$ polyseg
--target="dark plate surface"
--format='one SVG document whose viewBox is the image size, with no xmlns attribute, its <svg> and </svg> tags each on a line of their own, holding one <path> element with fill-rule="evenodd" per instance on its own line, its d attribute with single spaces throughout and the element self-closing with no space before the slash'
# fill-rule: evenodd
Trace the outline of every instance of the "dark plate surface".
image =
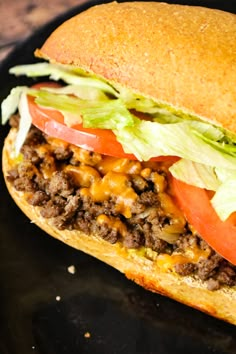
<svg viewBox="0 0 236 354">
<path fill-rule="evenodd" d="M 0 180 L 1 195 L 0 210 L 0 354 L 79 354 L 91 353 L 98 354 L 119 354 L 150 353 L 169 354 L 178 353 L 205 354 L 236 353 L 236 327 L 232 326 L 158 295 L 147 292 L 126 279 L 122 274 L 93 258 L 75 250 L 47 236 L 25 217 L 10 198 L 1 175 Z M 8 68 L 16 64 L 33 62 L 33 50 L 41 45 L 54 28 L 66 19 L 97 2 L 91 2 L 74 9 L 45 26 L 19 46 L 0 66 L 0 101 L 6 96 L 11 87 L 26 83 L 26 79 L 19 79 L 8 76 Z M 236 1 L 179 1 L 179 3 L 202 5 L 236 12 Z M 9 127 L 1 127 L 0 132 L 1 148 Z M 73 264 L 77 271 L 73 276 L 66 268 Z M 85 337 L 88 331 L 90 338 Z M 60 301 L 55 300 L 60 295 Z"/>
</svg>

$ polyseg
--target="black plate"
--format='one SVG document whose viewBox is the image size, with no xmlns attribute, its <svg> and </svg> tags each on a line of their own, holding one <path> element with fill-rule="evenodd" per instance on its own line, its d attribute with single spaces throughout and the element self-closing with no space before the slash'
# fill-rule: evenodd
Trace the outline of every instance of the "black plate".
<svg viewBox="0 0 236 354">
<path fill-rule="evenodd" d="M 158 295 L 150 293 L 130 282 L 120 273 L 95 259 L 73 249 L 47 236 L 26 218 L 16 206 L 7 193 L 2 176 L 0 176 L 1 195 L 0 216 L 0 354 L 7 354 L 79 354 L 91 353 L 112 354 L 154 353 L 165 354 L 180 353 L 203 354 L 236 353 L 236 327 L 232 326 Z M 91 2 L 74 9 L 45 26 L 19 46 L 0 66 L 0 101 L 6 96 L 11 87 L 26 83 L 26 79 L 19 79 L 8 75 L 8 68 L 17 64 L 34 62 L 33 53 L 35 48 L 41 45 L 52 30 L 66 19 L 98 2 Z M 236 13 L 236 2 L 222 1 L 179 1 L 179 3 L 202 5 L 224 9 Z M 9 127 L 1 127 L 0 134 L 1 147 Z M 67 271 L 67 267 L 73 264 L 77 271 L 73 276 Z M 90 333 L 90 338 L 85 337 L 86 332 Z M 56 296 L 60 296 L 61 300 L 57 301 Z"/>
</svg>

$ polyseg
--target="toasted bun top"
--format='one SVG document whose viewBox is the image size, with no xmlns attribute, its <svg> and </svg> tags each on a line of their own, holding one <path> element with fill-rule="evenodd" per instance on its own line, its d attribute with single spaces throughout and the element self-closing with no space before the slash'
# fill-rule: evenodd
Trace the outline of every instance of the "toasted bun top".
<svg viewBox="0 0 236 354">
<path fill-rule="evenodd" d="M 100 76 L 113 83 L 117 83 L 160 102 L 174 107 L 186 113 L 191 113 L 236 132 L 236 15 L 221 11 L 198 7 L 152 2 L 135 2 L 119 3 L 113 2 L 107 4 L 97 5 L 67 21 L 54 31 L 40 50 L 36 50 L 36 55 L 54 62 L 74 65 Z"/>
</svg>

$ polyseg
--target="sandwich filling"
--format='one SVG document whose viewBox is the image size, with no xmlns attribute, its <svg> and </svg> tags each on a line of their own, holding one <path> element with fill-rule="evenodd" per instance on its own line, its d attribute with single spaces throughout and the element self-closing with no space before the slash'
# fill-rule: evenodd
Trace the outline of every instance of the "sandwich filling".
<svg viewBox="0 0 236 354">
<path fill-rule="evenodd" d="M 29 204 L 40 209 L 41 216 L 46 219 L 50 219 L 58 229 L 79 230 L 87 234 L 96 234 L 112 244 L 118 243 L 127 249 L 157 262 L 169 272 L 175 272 L 182 276 L 192 275 L 205 282 L 209 290 L 216 290 L 223 286 L 236 286 L 236 267 L 219 255 L 202 239 L 188 222 L 174 200 L 171 180 L 170 167 L 173 163 L 172 159 L 164 161 L 141 161 L 109 156 L 96 152 L 92 152 L 57 138 L 53 138 L 31 125 L 30 129 L 18 156 L 12 160 L 13 168 L 7 172 L 7 178 L 12 184 L 15 189 L 23 194 Z M 19 115 L 13 115 L 9 121 L 13 129 L 19 130 Z"/>
<path fill-rule="evenodd" d="M 74 66 L 46 63 L 14 67 L 9 71 L 14 74 L 34 77 L 47 76 L 54 81 L 39 83 L 32 87 L 16 86 L 2 103 L 2 122 L 6 123 L 10 117 L 11 124 L 17 132 L 12 148 L 12 170 L 8 172 L 8 179 L 17 191 L 22 192 L 29 204 L 40 209 L 40 214 L 59 229 L 80 230 L 89 235 L 98 235 L 108 242 L 119 245 L 129 252 L 135 252 L 156 262 L 165 270 L 184 276 L 192 275 L 202 280 L 209 289 L 215 290 L 223 286 L 236 286 L 236 230 L 235 226 L 236 198 L 236 137 L 235 133 L 185 110 L 132 91 L 116 82 L 110 82 Z"/>
</svg>

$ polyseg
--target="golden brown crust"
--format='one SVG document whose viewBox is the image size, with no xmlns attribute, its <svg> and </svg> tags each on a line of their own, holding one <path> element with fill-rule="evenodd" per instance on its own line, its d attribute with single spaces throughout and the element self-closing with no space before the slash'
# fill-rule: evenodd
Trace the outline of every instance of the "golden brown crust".
<svg viewBox="0 0 236 354">
<path fill-rule="evenodd" d="M 49 219 L 44 219 L 40 214 L 38 209 L 29 205 L 24 198 L 24 193 L 16 191 L 6 179 L 7 171 L 13 167 L 13 163 L 11 159 L 12 146 L 16 133 L 14 129 L 11 129 L 10 133 L 6 139 L 3 150 L 3 170 L 7 187 L 12 197 L 21 210 L 27 215 L 29 219 L 50 235 L 66 244 L 93 256 L 110 265 L 126 275 L 130 279 L 147 289 L 164 295 L 216 317 L 236 325 L 236 289 L 224 287 L 216 291 L 208 291 L 204 283 L 191 277 L 182 277 L 173 272 L 167 271 L 158 263 L 146 258 L 135 251 L 130 252 L 118 244 L 113 245 L 94 235 L 90 236 L 78 231 L 73 231 L 65 230 L 61 231 L 57 229 L 51 224 Z"/>
<path fill-rule="evenodd" d="M 175 5 L 151 2 L 141 2 L 119 3 L 113 2 L 108 4 L 95 6 L 67 21 L 52 34 L 40 50 L 36 50 L 36 55 L 54 62 L 74 65 L 101 76 L 112 82 L 120 84 L 144 95 L 150 96 L 161 102 L 166 103 L 186 112 L 192 113 L 223 126 L 228 129 L 236 132 L 236 15 L 217 10 L 199 7 Z"/>
</svg>

